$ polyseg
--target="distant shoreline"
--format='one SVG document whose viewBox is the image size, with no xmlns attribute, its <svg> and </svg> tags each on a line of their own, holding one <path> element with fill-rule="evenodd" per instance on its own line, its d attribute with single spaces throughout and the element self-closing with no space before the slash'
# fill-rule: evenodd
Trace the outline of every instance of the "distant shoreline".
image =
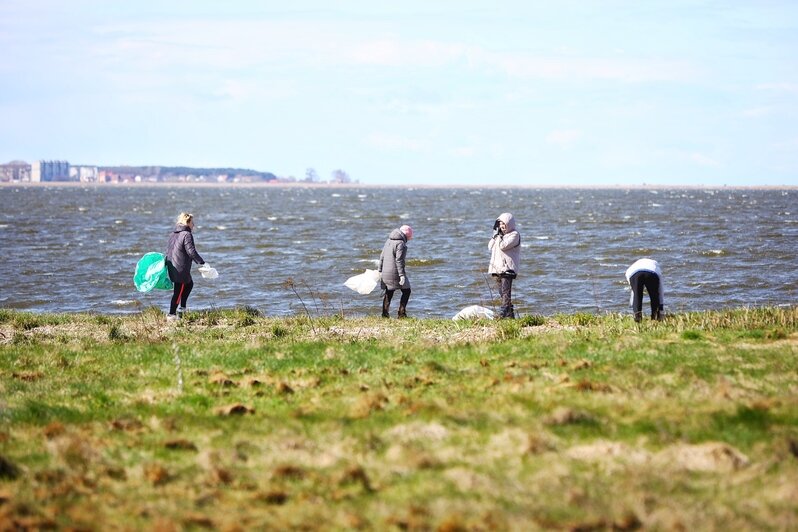
<svg viewBox="0 0 798 532">
<path fill-rule="evenodd" d="M 698 185 L 565 185 L 526 185 L 466 184 L 462 185 L 408 184 L 402 185 L 350 183 L 224 183 L 183 183 L 179 182 L 101 183 L 73 182 L 0 182 L 0 187 L 15 187 L 38 188 L 55 187 L 78 188 L 134 188 L 138 187 L 151 188 L 181 188 L 185 187 L 206 188 L 303 188 L 326 189 L 401 189 L 406 190 L 417 189 L 442 190 L 465 189 L 473 190 L 486 189 L 543 190 L 784 190 L 798 190 L 798 185 L 726 185 L 720 186 Z"/>
</svg>

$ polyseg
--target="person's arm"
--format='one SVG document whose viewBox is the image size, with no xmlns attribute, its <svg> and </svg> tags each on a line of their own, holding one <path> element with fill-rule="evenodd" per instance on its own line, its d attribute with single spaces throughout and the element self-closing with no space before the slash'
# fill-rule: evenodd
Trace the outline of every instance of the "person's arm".
<svg viewBox="0 0 798 532">
<path fill-rule="evenodd" d="M 660 274 L 659 281 L 659 292 L 660 306 L 660 310 L 664 310 L 664 284 L 662 276 Z"/>
<path fill-rule="evenodd" d="M 381 273 L 383 269 L 384 253 L 384 248 L 380 255 L 378 268 L 378 272 Z"/>
<path fill-rule="evenodd" d="M 405 277 L 405 269 L 406 245 L 404 242 L 400 242 L 396 249 L 395 260 L 397 273 L 401 277 Z"/>
<path fill-rule="evenodd" d="M 198 264 L 201 265 L 205 263 L 204 259 L 202 258 L 196 250 L 192 233 L 187 231 L 186 230 L 184 240 L 184 248 L 187 253 L 192 260 Z"/>
<path fill-rule="evenodd" d="M 503 236 L 500 240 L 499 246 L 501 250 L 511 249 L 518 246 L 520 243 L 520 235 L 516 230 L 510 233 Z"/>
</svg>

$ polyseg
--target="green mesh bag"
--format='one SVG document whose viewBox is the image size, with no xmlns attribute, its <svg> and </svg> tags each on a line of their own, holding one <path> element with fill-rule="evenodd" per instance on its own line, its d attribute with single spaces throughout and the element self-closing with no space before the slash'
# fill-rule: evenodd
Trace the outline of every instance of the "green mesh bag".
<svg viewBox="0 0 798 532">
<path fill-rule="evenodd" d="M 173 290 L 173 283 L 169 278 L 164 254 L 155 252 L 151 252 L 144 255 L 137 263 L 134 275 L 134 283 L 138 291 L 143 292 L 148 292 L 154 289 L 165 290 Z"/>
</svg>

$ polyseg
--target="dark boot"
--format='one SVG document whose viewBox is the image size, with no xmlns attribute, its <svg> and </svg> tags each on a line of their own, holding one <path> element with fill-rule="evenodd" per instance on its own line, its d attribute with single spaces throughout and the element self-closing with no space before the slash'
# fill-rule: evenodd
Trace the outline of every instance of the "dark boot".
<svg viewBox="0 0 798 532">
<path fill-rule="evenodd" d="M 389 318 L 389 311 L 392 298 L 393 294 L 393 291 L 385 290 L 384 293 L 382 307 L 382 318 Z"/>
<path fill-rule="evenodd" d="M 407 318 L 406 309 L 407 304 L 409 300 L 411 291 L 410 289 L 402 289 L 402 293 L 399 306 L 398 313 L 398 318 Z"/>
</svg>

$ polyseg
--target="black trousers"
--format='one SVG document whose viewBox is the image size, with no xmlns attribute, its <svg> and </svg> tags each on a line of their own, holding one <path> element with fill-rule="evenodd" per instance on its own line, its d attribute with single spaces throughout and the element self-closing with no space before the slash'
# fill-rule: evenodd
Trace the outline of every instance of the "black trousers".
<svg viewBox="0 0 798 532">
<path fill-rule="evenodd" d="M 500 316 L 502 318 L 515 318 L 514 313 L 514 309 L 512 303 L 512 286 L 513 278 L 499 275 L 493 275 L 494 279 L 497 285 L 498 292 L 501 299 Z"/>
<path fill-rule="evenodd" d="M 401 295 L 398 312 L 398 318 L 406 317 L 406 307 L 410 297 L 411 289 L 401 289 Z M 391 301 L 395 291 L 386 289 L 384 293 L 382 309 L 382 317 L 389 317 L 389 312 Z"/>
<path fill-rule="evenodd" d="M 171 299 L 170 309 L 169 313 L 173 315 L 176 314 L 178 303 L 180 303 L 180 307 L 185 308 L 187 305 L 188 298 L 193 288 L 194 283 L 191 281 L 188 283 L 174 283 L 174 288 L 173 295 Z"/>
<path fill-rule="evenodd" d="M 648 293 L 650 301 L 651 311 L 651 319 L 661 319 L 661 311 L 663 307 L 660 297 L 659 286 L 660 288 L 660 281 L 659 277 L 656 273 L 647 271 L 640 271 L 631 276 L 629 281 L 633 294 L 633 309 L 635 322 L 642 320 L 642 308 L 643 292 L 644 288 Z"/>
</svg>

